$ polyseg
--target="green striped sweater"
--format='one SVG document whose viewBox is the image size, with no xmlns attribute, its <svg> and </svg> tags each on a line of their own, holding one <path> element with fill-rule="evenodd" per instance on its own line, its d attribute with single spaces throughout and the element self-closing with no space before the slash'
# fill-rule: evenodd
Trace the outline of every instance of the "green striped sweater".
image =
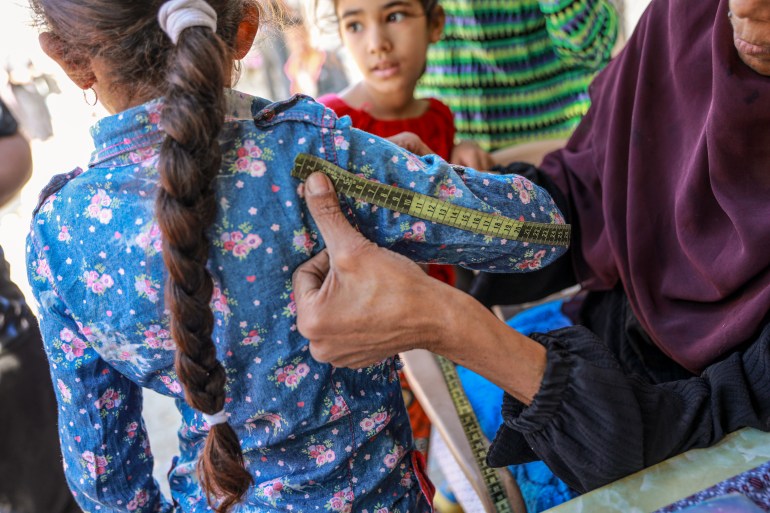
<svg viewBox="0 0 770 513">
<path fill-rule="evenodd" d="M 440 0 L 448 16 L 444 38 L 429 50 L 427 70 L 421 81 L 418 94 L 437 98 L 449 105 L 455 115 L 458 138 L 474 140 L 488 151 L 535 139 L 567 137 L 588 109 L 589 103 L 587 88 L 595 73 L 608 62 L 618 31 L 617 13 L 607 0 Z"/>
</svg>

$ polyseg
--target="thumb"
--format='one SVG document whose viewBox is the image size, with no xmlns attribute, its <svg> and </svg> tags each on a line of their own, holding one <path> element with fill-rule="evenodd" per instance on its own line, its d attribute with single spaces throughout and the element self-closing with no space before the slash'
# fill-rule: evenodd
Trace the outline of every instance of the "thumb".
<svg viewBox="0 0 770 513">
<path fill-rule="evenodd" d="M 305 183 L 305 198 L 310 212 L 318 227 L 331 255 L 350 250 L 357 246 L 360 246 L 363 236 L 353 228 L 343 214 L 340 207 L 339 199 L 329 178 L 322 173 L 316 172 L 308 177 Z"/>
<path fill-rule="evenodd" d="M 318 295 L 330 270 L 330 265 L 328 251 L 324 250 L 299 266 L 295 271 L 292 278 L 292 286 L 297 308 L 297 316 L 298 327 L 301 333 L 305 335 L 307 331 L 304 326 L 307 316 L 303 315 L 305 305 L 312 303 L 314 297 Z M 310 316 L 312 319 L 312 310 Z"/>
</svg>

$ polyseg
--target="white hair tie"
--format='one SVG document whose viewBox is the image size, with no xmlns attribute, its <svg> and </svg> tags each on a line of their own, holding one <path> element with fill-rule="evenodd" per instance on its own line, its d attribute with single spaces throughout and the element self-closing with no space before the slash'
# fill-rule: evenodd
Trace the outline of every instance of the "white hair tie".
<svg viewBox="0 0 770 513">
<path fill-rule="evenodd" d="M 158 20 L 161 27 L 171 40 L 176 45 L 182 31 L 190 27 L 200 26 L 209 28 L 216 33 L 217 23 L 217 13 L 206 0 L 168 0 L 161 7 L 158 14 Z"/>
<path fill-rule="evenodd" d="M 214 425 L 227 423 L 229 419 L 224 409 L 212 415 L 210 415 L 203 413 L 202 415 L 204 419 L 208 425 L 213 427 Z"/>
</svg>

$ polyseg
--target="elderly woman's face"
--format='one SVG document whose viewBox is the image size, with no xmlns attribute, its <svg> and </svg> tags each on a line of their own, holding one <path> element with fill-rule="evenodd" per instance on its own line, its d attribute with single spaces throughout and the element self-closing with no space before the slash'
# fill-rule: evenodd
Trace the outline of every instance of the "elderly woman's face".
<svg viewBox="0 0 770 513">
<path fill-rule="evenodd" d="M 743 62 L 760 74 L 770 76 L 770 0 L 730 0 L 731 21 L 734 31 L 734 43 Z"/>
</svg>

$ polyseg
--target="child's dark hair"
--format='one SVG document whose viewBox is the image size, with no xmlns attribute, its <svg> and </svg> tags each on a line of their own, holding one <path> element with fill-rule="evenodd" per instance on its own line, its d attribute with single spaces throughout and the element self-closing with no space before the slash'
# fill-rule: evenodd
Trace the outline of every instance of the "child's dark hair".
<svg viewBox="0 0 770 513">
<path fill-rule="evenodd" d="M 226 113 L 224 90 L 231 72 L 239 23 L 249 0 L 207 0 L 219 15 L 216 34 L 208 28 L 192 27 L 184 30 L 175 46 L 158 24 L 158 12 L 164 0 L 29 0 L 44 30 L 48 30 L 68 62 L 77 63 L 96 58 L 107 65 L 113 89 L 131 99 L 165 98 L 161 125 L 166 134 L 159 156 L 159 188 L 154 209 L 163 237 L 163 257 L 168 273 L 165 286 L 165 304 L 171 315 L 171 332 L 177 346 L 175 365 L 188 405 L 210 416 L 224 410 L 226 373 L 217 356 L 212 337 L 214 318 L 210 305 L 214 282 L 206 266 L 210 248 L 207 231 L 217 215 L 214 180 L 220 168 L 221 154 L 218 138 Z M 241 445 L 233 428 L 227 423 L 212 426 L 200 459 L 199 476 L 210 501 L 212 496 L 221 501 L 217 511 L 223 513 L 239 501 L 252 483 L 251 474 L 245 469 Z"/>
<path fill-rule="evenodd" d="M 313 12 L 312 15 L 315 21 L 315 25 L 325 32 L 332 26 L 337 27 L 338 20 L 336 14 L 338 0 L 314 0 L 312 7 Z M 429 22 L 433 21 L 438 12 L 439 0 L 418 0 L 424 10 L 426 17 Z M 331 12 L 324 8 L 331 7 Z M 322 12 L 329 13 L 326 15 L 321 15 Z M 335 23 L 328 23 L 331 21 Z"/>
</svg>

